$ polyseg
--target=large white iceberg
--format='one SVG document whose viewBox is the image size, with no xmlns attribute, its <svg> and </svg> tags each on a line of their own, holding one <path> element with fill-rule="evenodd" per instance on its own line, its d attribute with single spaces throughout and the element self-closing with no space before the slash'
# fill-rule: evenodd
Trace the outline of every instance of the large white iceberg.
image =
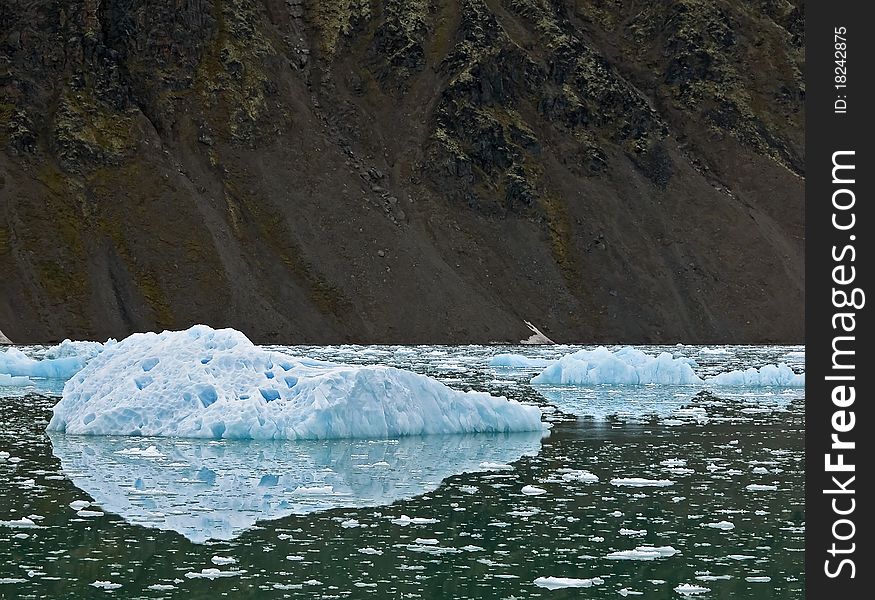
<svg viewBox="0 0 875 600">
<path fill-rule="evenodd" d="M 239 439 L 291 439 L 380 438 L 425 434 L 525 431 L 544 430 L 540 408 L 478 392 L 458 392 L 429 377 L 390 367 L 341 365 L 298 357 L 257 347 L 239 331 L 197 325 L 183 332 L 138 333 L 104 349 L 67 383 L 47 429 L 74 434 L 107 435 L 143 435 Z"/>
<path fill-rule="evenodd" d="M 695 362 L 687 358 L 674 358 L 670 353 L 664 352 L 657 356 L 653 356 L 631 347 L 624 347 L 614 351 L 601 346 L 593 350 L 584 349 L 564 356 L 551 364 L 541 373 L 530 381 L 535 384 L 582 385 L 610 384 L 631 385 L 653 384 L 674 385 L 700 384 L 704 381 L 694 372 L 692 366 Z"/>
<path fill-rule="evenodd" d="M 745 370 L 735 370 L 722 373 L 706 379 L 706 384 L 714 386 L 757 387 L 805 387 L 805 374 L 796 374 L 787 364 L 781 363 L 777 365 L 767 365 L 758 369 L 752 367 Z"/>
<path fill-rule="evenodd" d="M 444 479 L 456 474 L 487 471 L 490 464 L 511 462 L 539 452 L 543 432 L 505 434 L 482 434 L 404 437 L 390 440 L 248 441 L 222 441 L 187 439 L 72 436 L 49 433 L 53 449 L 66 476 L 102 510 L 117 514 L 130 523 L 163 530 L 174 530 L 197 544 L 210 539 L 233 539 L 260 521 L 343 508 L 379 507 L 436 490 Z"/>
</svg>

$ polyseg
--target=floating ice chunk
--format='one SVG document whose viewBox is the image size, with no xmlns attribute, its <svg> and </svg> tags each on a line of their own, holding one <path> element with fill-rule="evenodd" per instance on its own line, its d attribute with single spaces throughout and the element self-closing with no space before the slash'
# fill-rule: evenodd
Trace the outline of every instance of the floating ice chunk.
<svg viewBox="0 0 875 600">
<path fill-rule="evenodd" d="M 211 562 L 216 565 L 221 566 L 232 564 L 237 564 L 237 559 L 230 557 L 225 557 L 216 555 L 211 558 Z"/>
<path fill-rule="evenodd" d="M 77 511 L 84 509 L 91 505 L 90 501 L 80 500 L 76 500 L 69 503 L 70 508 Z"/>
<path fill-rule="evenodd" d="M 488 363 L 490 367 L 515 369 L 532 368 L 544 368 L 554 361 L 541 358 L 533 358 L 522 355 L 505 353 L 496 355 L 491 358 Z"/>
<path fill-rule="evenodd" d="M 83 509 L 76 512 L 77 516 L 84 518 L 97 517 L 104 516 L 104 512 L 100 511 L 86 510 Z"/>
<path fill-rule="evenodd" d="M 482 463 L 481 462 L 480 467 L 485 470 L 513 470 L 513 466 L 508 464 L 492 462 L 486 461 Z"/>
<path fill-rule="evenodd" d="M 521 489 L 521 493 L 528 495 L 541 495 L 547 493 L 545 489 L 535 486 L 530 485 L 526 485 Z"/>
<path fill-rule="evenodd" d="M 482 432 L 539 431 L 549 427 L 541 421 L 541 409 L 481 392 L 458 392 L 432 378 L 391 367 L 338 365 L 260 349 L 237 330 L 217 330 L 200 325 L 181 332 L 137 333 L 103 350 L 66 384 L 49 425 L 48 430 L 87 435 L 146 435 L 201 438 L 278 439 L 381 438 L 424 434 Z"/>
<path fill-rule="evenodd" d="M 584 588 L 591 587 L 595 585 L 600 585 L 605 582 L 602 578 L 598 577 L 583 579 L 574 578 L 556 577 L 539 577 L 534 580 L 534 585 L 543 588 L 551 590 L 565 588 Z"/>
<path fill-rule="evenodd" d="M 360 554 L 372 555 L 382 555 L 384 551 L 370 547 L 364 547 L 357 550 Z"/>
<path fill-rule="evenodd" d="M 732 523 L 724 520 L 718 522 L 701 524 L 703 526 L 723 530 L 731 530 L 735 528 L 735 525 Z"/>
<path fill-rule="evenodd" d="M 414 541 L 415 544 L 428 545 L 439 545 L 439 540 L 432 538 L 416 538 Z"/>
<path fill-rule="evenodd" d="M 215 568 L 205 568 L 198 572 L 188 572 L 184 575 L 190 579 L 197 579 L 197 578 L 214 580 L 214 579 L 238 576 L 247 572 L 244 570 L 238 570 L 230 569 L 225 571 Z"/>
<path fill-rule="evenodd" d="M 598 476 L 585 470 L 568 470 L 563 472 L 561 477 L 563 481 L 570 482 L 576 482 L 593 483 L 599 481 Z"/>
<path fill-rule="evenodd" d="M 31 384 L 32 382 L 28 376 L 14 376 L 4 373 L 0 373 L 0 386 L 26 386 Z"/>
<path fill-rule="evenodd" d="M 10 348 L 0 354 L 0 374 L 38 378 L 68 380 L 78 372 L 92 359 L 106 348 L 115 344 L 115 340 L 110 340 L 104 344 L 96 342 L 74 342 L 66 340 L 59 345 L 46 350 L 42 359 L 33 358 L 16 348 Z"/>
<path fill-rule="evenodd" d="M 0 527 L 19 528 L 37 528 L 38 526 L 34 521 L 26 517 L 21 518 L 16 520 L 0 520 Z"/>
<path fill-rule="evenodd" d="M 776 365 L 766 365 L 758 369 L 753 367 L 743 370 L 736 370 L 722 373 L 706 379 L 706 385 L 713 386 L 756 387 L 765 387 L 769 386 L 780 387 L 805 387 L 805 375 L 796 373 L 784 363 Z"/>
<path fill-rule="evenodd" d="M 744 488 L 748 491 L 775 491 L 779 488 L 775 485 L 750 484 Z"/>
<path fill-rule="evenodd" d="M 392 523 L 400 526 L 419 525 L 430 524 L 437 523 L 439 519 L 418 517 L 412 518 L 406 515 L 402 515 L 399 517 L 391 520 Z"/>
<path fill-rule="evenodd" d="M 629 536 L 635 536 L 642 535 L 642 536 L 647 534 L 647 530 L 643 529 L 639 530 L 628 529 L 626 528 L 621 528 L 619 531 L 620 535 Z"/>
<path fill-rule="evenodd" d="M 700 574 L 695 577 L 697 580 L 704 581 L 713 581 L 728 580 L 732 579 L 732 576 L 727 574 L 723 575 Z"/>
<path fill-rule="evenodd" d="M 147 589 L 158 591 L 167 591 L 171 590 L 176 589 L 176 585 L 166 584 L 153 584 L 148 586 L 147 585 Z"/>
<path fill-rule="evenodd" d="M 610 480 L 610 483 L 615 486 L 644 487 L 665 487 L 674 485 L 674 481 L 666 479 L 660 479 L 658 480 L 642 478 L 615 478 Z"/>
<path fill-rule="evenodd" d="M 620 551 L 612 552 L 605 557 L 611 560 L 642 560 L 646 561 L 670 557 L 679 553 L 679 551 L 670 546 L 652 547 L 654 546 L 639 546 L 632 550 Z"/>
<path fill-rule="evenodd" d="M 678 458 L 670 458 L 672 459 L 667 459 L 660 462 L 660 465 L 668 467 L 685 467 L 687 464 L 687 460 Z"/>
<path fill-rule="evenodd" d="M 624 597 L 632 595 L 643 595 L 644 593 L 639 591 L 631 590 L 627 588 L 623 587 L 625 588 L 621 588 L 618 592 L 619 595 Z"/>
<path fill-rule="evenodd" d="M 771 581 L 771 577 L 767 576 L 745 576 L 745 581 L 753 583 L 766 583 Z"/>
<path fill-rule="evenodd" d="M 674 591 L 683 596 L 697 595 L 709 592 L 711 589 L 693 584 L 685 583 L 686 584 L 681 584 L 675 587 Z"/>
<path fill-rule="evenodd" d="M 593 350 L 581 350 L 567 355 L 546 367 L 544 371 L 530 381 L 534 384 L 586 385 L 610 384 L 633 385 L 652 384 L 675 385 L 701 384 L 702 380 L 694 372 L 690 364 L 691 359 L 673 357 L 668 352 L 653 356 L 631 347 L 625 347 L 612 351 L 604 347 L 599 347 Z"/>
<path fill-rule="evenodd" d="M 358 520 L 354 519 L 346 519 L 348 520 L 344 520 L 340 523 L 341 527 L 346 528 L 355 528 L 360 526 L 360 522 Z"/>
<path fill-rule="evenodd" d="M 110 590 L 121 588 L 122 584 L 112 582 L 108 581 L 97 580 L 89 584 L 89 585 L 99 589 Z"/>
<path fill-rule="evenodd" d="M 115 453 L 128 456 L 137 456 L 145 458 L 159 458 L 164 456 L 161 452 L 157 450 L 156 446 L 152 445 L 144 449 L 142 449 L 137 447 L 120 450 Z"/>
</svg>

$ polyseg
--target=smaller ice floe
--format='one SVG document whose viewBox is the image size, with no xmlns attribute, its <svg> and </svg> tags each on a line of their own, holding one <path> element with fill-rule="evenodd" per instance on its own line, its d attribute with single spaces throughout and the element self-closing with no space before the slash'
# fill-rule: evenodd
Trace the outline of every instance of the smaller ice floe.
<svg viewBox="0 0 875 600">
<path fill-rule="evenodd" d="M 493 356 L 488 363 L 493 368 L 519 369 L 534 368 L 544 368 L 554 361 L 548 359 L 527 357 L 527 356 L 516 354 L 503 353 Z"/>
<path fill-rule="evenodd" d="M 88 510 L 85 509 L 77 511 L 76 515 L 82 518 L 87 518 L 104 516 L 104 512 L 100 511 Z"/>
<path fill-rule="evenodd" d="M 753 367 L 743 370 L 735 370 L 722 373 L 706 379 L 706 384 L 710 386 L 755 387 L 805 387 L 805 373 L 797 374 L 788 366 L 784 362 L 777 365 L 766 365 L 758 369 Z"/>
<path fill-rule="evenodd" d="M 699 350 L 699 354 L 713 355 L 717 355 L 728 354 L 731 352 L 726 348 L 716 348 L 704 347 Z"/>
<path fill-rule="evenodd" d="M 659 464 L 666 467 L 685 467 L 687 464 L 687 460 L 678 458 L 672 458 L 670 459 L 666 459 L 660 462 Z"/>
<path fill-rule="evenodd" d="M 91 505 L 90 501 L 82 500 L 76 500 L 69 503 L 69 507 L 75 511 L 78 511 L 86 508 Z"/>
<path fill-rule="evenodd" d="M 671 354 L 666 352 L 653 356 L 631 347 L 623 347 L 614 351 L 601 346 L 593 350 L 581 350 L 564 356 L 552 364 L 530 381 L 534 384 L 582 385 L 616 384 L 625 385 L 659 384 L 666 385 L 680 385 L 701 384 L 703 380 L 694 373 L 691 364 L 693 359 L 683 358 L 674 358 Z"/>
<path fill-rule="evenodd" d="M 779 488 L 775 485 L 750 484 L 744 488 L 748 491 L 775 491 Z"/>
<path fill-rule="evenodd" d="M 647 561 L 670 557 L 680 553 L 679 551 L 671 546 L 662 546 L 658 547 L 650 546 L 639 546 L 632 550 L 620 551 L 613 552 L 605 556 L 611 560 L 640 560 Z"/>
<path fill-rule="evenodd" d="M 216 555 L 211 558 L 211 562 L 216 565 L 221 566 L 232 564 L 237 564 L 237 559 L 230 557 L 225 557 Z"/>
<path fill-rule="evenodd" d="M 734 529 L 735 525 L 732 523 L 724 520 L 719 522 L 709 523 L 705 523 L 701 526 L 722 530 L 726 530 L 726 531 Z"/>
<path fill-rule="evenodd" d="M 767 576 L 745 576 L 745 581 L 752 583 L 766 583 L 771 581 L 771 577 Z"/>
<path fill-rule="evenodd" d="M 104 344 L 96 342 L 75 342 L 67 340 L 47 350 L 41 359 L 33 358 L 16 348 L 9 348 L 4 352 L 0 354 L 0 374 L 33 378 L 68 380 L 85 367 L 87 363 L 109 346 L 115 344 L 115 340 L 110 340 Z"/>
<path fill-rule="evenodd" d="M 0 520 L 0 527 L 17 528 L 37 528 L 38 526 L 34 521 L 27 517 L 23 517 L 16 520 Z"/>
<path fill-rule="evenodd" d="M 675 484 L 674 480 L 663 479 L 653 480 L 655 479 L 637 478 L 615 478 L 610 480 L 610 483 L 615 486 L 642 487 L 667 487 Z"/>
<path fill-rule="evenodd" d="M 533 581 L 535 586 L 551 590 L 566 588 L 585 588 L 603 584 L 604 580 L 599 577 L 581 579 L 577 578 L 551 577 L 539 577 Z"/>
<path fill-rule="evenodd" d="M 637 536 L 641 535 L 642 536 L 647 534 L 647 530 L 644 529 L 638 530 L 629 529 L 625 528 L 621 528 L 619 531 L 620 535 L 629 536 Z"/>
<path fill-rule="evenodd" d="M 198 572 L 188 572 L 184 575 L 190 579 L 208 579 L 212 580 L 220 578 L 233 577 L 246 573 L 246 570 L 236 570 L 234 569 L 222 570 L 215 568 L 205 568 Z"/>
<path fill-rule="evenodd" d="M 631 590 L 627 588 L 624 587 L 619 590 L 618 593 L 620 596 L 625 597 L 632 595 L 643 595 L 644 593 L 639 591 Z"/>
<path fill-rule="evenodd" d="M 370 547 L 365 547 L 357 549 L 358 553 L 369 555 L 382 555 L 384 551 Z"/>
<path fill-rule="evenodd" d="M 723 575 L 712 575 L 709 573 L 705 573 L 696 575 L 695 579 L 702 581 L 715 581 L 728 580 L 732 579 L 732 576 L 727 574 Z"/>
<path fill-rule="evenodd" d="M 343 528 L 354 528 L 362 526 L 359 521 L 355 519 L 348 519 L 341 521 L 340 526 Z"/>
<path fill-rule="evenodd" d="M 528 495 L 541 495 L 547 493 L 545 489 L 535 486 L 530 485 L 526 485 L 521 489 L 521 493 Z"/>
<path fill-rule="evenodd" d="M 561 479 L 566 482 L 578 482 L 591 483 L 598 482 L 599 480 L 598 476 L 588 471 L 584 470 L 561 469 L 557 472 L 561 473 Z"/>
<path fill-rule="evenodd" d="M 15 386 L 17 387 L 30 385 L 32 382 L 29 377 L 25 376 L 14 376 L 4 373 L 0 373 L 0 386 L 9 386 L 7 387 Z"/>
<path fill-rule="evenodd" d="M 486 462 L 480 463 L 479 467 L 485 470 L 490 471 L 513 470 L 513 466 L 508 464 L 491 462 Z"/>
<path fill-rule="evenodd" d="M 116 454 L 128 456 L 133 456 L 145 458 L 160 458 L 165 456 L 153 445 L 145 448 L 134 447 L 116 451 Z"/>
<path fill-rule="evenodd" d="M 431 524 L 439 522 L 439 519 L 430 518 L 416 517 L 412 518 L 406 515 L 401 515 L 400 517 L 391 519 L 392 523 L 400 526 L 419 525 Z"/>
<path fill-rule="evenodd" d="M 110 590 L 121 588 L 122 584 L 117 583 L 109 581 L 98 580 L 88 584 L 91 586 L 99 589 Z"/>
<path fill-rule="evenodd" d="M 674 591 L 683 596 L 687 596 L 703 594 L 709 592 L 711 589 L 693 584 L 685 583 L 686 584 L 681 584 L 675 587 Z"/>
</svg>

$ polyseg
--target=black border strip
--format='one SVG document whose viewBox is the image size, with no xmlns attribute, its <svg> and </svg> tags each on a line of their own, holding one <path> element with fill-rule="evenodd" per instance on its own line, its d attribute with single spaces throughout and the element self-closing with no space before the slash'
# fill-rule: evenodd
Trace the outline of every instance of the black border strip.
<svg viewBox="0 0 875 600">
<path fill-rule="evenodd" d="M 868 205 L 872 202 L 872 150 L 875 145 L 875 106 L 869 81 L 875 74 L 873 44 L 875 20 L 867 18 L 871 3 L 834 0 L 806 3 L 806 367 L 806 597 L 815 600 L 870 598 L 875 585 L 872 560 L 871 495 L 863 489 L 874 489 L 869 461 L 873 459 L 872 385 L 871 348 L 874 342 L 868 308 L 862 294 L 871 291 L 871 239 L 873 228 Z M 833 433 L 841 443 L 833 448 Z M 827 468 L 827 454 L 834 467 Z M 836 464 L 854 465 L 853 470 Z M 851 386 L 856 396 L 851 402 Z M 835 163 L 843 167 L 832 171 Z"/>
</svg>

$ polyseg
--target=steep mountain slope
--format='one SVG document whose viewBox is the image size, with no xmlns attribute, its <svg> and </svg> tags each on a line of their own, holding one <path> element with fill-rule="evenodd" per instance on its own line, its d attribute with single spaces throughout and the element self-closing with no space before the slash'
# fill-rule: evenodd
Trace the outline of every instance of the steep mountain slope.
<svg viewBox="0 0 875 600">
<path fill-rule="evenodd" d="M 523 319 L 531 320 L 556 341 L 699 342 L 801 342 L 803 333 L 803 50 L 801 5 L 783 1 L 363 0 L 70 0 L 7 0 L 0 5 L 0 232 L 0 326 L 14 341 L 120 336 L 134 330 L 184 327 L 194 322 L 239 328 L 260 342 L 513 342 L 529 335 Z"/>
</svg>

